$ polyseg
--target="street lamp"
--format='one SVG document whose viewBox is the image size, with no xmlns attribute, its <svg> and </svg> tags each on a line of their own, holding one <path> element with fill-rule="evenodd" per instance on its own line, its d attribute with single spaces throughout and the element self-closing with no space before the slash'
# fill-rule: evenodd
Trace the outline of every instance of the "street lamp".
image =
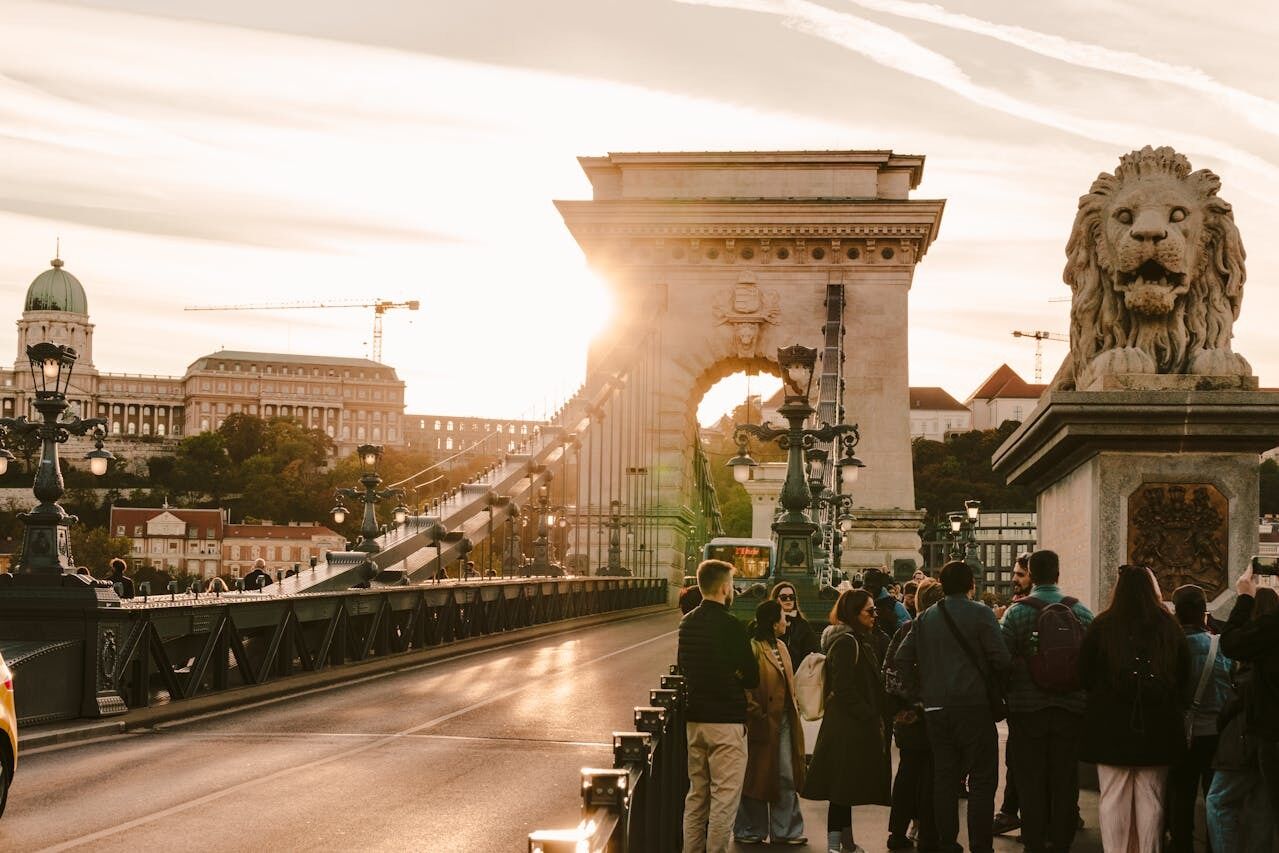
<svg viewBox="0 0 1279 853">
<path fill-rule="evenodd" d="M 818 351 L 795 345 L 777 350 L 778 362 L 783 382 L 784 401 L 778 412 L 788 423 L 787 429 L 779 429 L 768 425 L 740 424 L 735 427 L 734 436 L 738 446 L 738 454 L 728 462 L 737 481 L 744 483 L 755 463 L 747 451 L 748 436 L 767 442 L 774 441 L 788 453 L 787 471 L 779 500 L 782 516 L 772 524 L 780 571 L 812 574 L 814 568 L 812 538 L 819 526 L 803 514 L 812 504 L 811 486 L 806 481 L 804 451 L 810 449 L 809 474 L 817 464 L 823 478 L 828 457 L 823 450 L 818 456 L 820 463 L 812 458 L 812 450 L 819 443 L 840 442 L 846 453 L 838 462 L 841 470 L 841 482 L 850 485 L 855 482 L 857 470 L 865 465 L 851 453 L 859 439 L 858 426 L 846 424 L 824 425 L 817 429 L 804 429 L 803 422 L 815 412 L 808 401 Z"/>
<path fill-rule="evenodd" d="M 547 575 L 554 573 L 550 560 L 550 531 L 563 508 L 550 505 L 548 486 L 541 486 L 538 491 L 537 502 L 535 506 L 537 520 L 536 537 L 533 543 L 533 555 L 532 574 Z"/>
<path fill-rule="evenodd" d="M 980 512 L 981 502 L 977 500 L 965 500 L 964 511 L 950 512 L 947 517 L 950 529 L 949 537 L 951 541 L 950 555 L 951 559 L 963 559 L 971 561 L 975 559 L 977 547 L 975 532 Z"/>
<path fill-rule="evenodd" d="M 73 347 L 43 342 L 26 347 L 35 395 L 33 406 L 40 415 L 40 421 L 30 421 L 26 417 L 0 418 L 0 428 L 22 441 L 36 435 L 42 442 L 41 459 L 34 478 L 33 493 L 40 503 L 29 512 L 17 515 L 25 527 L 22 552 L 16 563 L 15 574 L 42 583 L 63 583 L 65 574 L 86 585 L 93 585 L 92 578 L 76 574 L 70 546 L 69 527 L 79 520 L 66 513 L 57 501 L 65 492 L 57 446 L 73 435 L 82 436 L 92 431 L 96 447 L 85 456 L 94 475 L 103 475 L 114 455 L 103 448 L 105 418 L 59 420 L 68 407 L 66 394 L 78 353 Z M 4 473 L 13 457 L 7 450 L 0 454 L 0 473 Z"/>
<path fill-rule="evenodd" d="M 383 447 L 376 445 L 361 445 L 356 452 L 367 469 L 360 479 L 363 489 L 349 488 L 340 488 L 335 491 L 336 504 L 331 511 L 334 522 L 339 525 L 345 521 L 348 511 L 344 503 L 344 499 L 364 504 L 364 510 L 361 528 L 361 541 L 352 549 L 372 554 L 381 551 L 381 546 L 375 541 L 379 531 L 376 515 L 376 504 L 393 497 L 401 499 L 395 510 L 396 521 L 400 524 L 407 515 L 407 508 L 403 506 L 404 490 L 400 488 L 381 490 L 377 488 L 383 481 L 375 469 L 383 453 Z"/>
<path fill-rule="evenodd" d="M 522 546 L 520 534 L 521 516 L 519 507 L 512 502 L 507 520 L 507 543 L 503 560 L 503 576 L 514 576 L 522 567 L 523 561 Z"/>
<path fill-rule="evenodd" d="M 609 532 L 607 564 L 600 571 L 600 575 L 617 576 L 622 576 L 629 573 L 623 568 L 621 561 L 621 532 L 624 527 L 629 529 L 630 525 L 622 520 L 621 511 L 621 502 L 614 498 L 610 503 L 610 512 L 608 520 L 602 524 Z"/>
</svg>

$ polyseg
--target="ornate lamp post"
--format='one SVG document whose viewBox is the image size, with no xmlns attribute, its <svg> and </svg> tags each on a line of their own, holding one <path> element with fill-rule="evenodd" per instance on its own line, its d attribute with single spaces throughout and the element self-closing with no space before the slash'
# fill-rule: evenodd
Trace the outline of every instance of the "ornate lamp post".
<svg viewBox="0 0 1279 853">
<path fill-rule="evenodd" d="M 348 511 L 344 503 L 344 499 L 362 503 L 364 508 L 361 530 L 361 541 L 352 549 L 372 554 L 381 551 L 381 546 L 375 541 L 379 531 L 376 515 L 376 504 L 394 497 L 401 501 L 394 511 L 396 524 L 402 524 L 409 513 L 403 502 L 404 490 L 400 488 L 377 490 L 383 479 L 374 470 L 383 454 L 383 446 L 365 444 L 358 447 L 357 452 L 366 469 L 360 480 L 363 489 L 340 488 L 335 491 L 335 505 L 331 511 L 334 522 L 340 525 L 345 521 Z"/>
<path fill-rule="evenodd" d="M 561 508 L 551 506 L 549 498 L 549 489 L 545 486 L 541 486 L 538 492 L 537 502 L 535 506 L 537 522 L 537 528 L 536 537 L 533 542 L 533 554 L 532 573 L 540 575 L 547 575 L 552 573 L 552 568 L 549 557 L 550 547 L 549 533 L 556 523 Z"/>
<path fill-rule="evenodd" d="M 57 502 L 65 491 L 57 447 L 72 435 L 81 436 L 93 431 L 96 448 L 85 455 L 93 474 L 103 475 L 114 455 L 103 449 L 105 418 L 59 420 L 68 407 L 66 395 L 77 354 L 73 347 L 43 342 L 28 347 L 27 352 L 35 390 L 34 407 L 41 417 L 39 421 L 29 421 L 26 417 L 0 418 L 0 428 L 22 440 L 37 436 L 42 442 L 41 459 L 34 478 L 33 493 L 40 503 L 29 512 L 17 515 L 26 528 L 21 552 L 14 574 L 28 582 L 62 585 L 65 575 L 87 585 L 94 584 L 90 577 L 75 575 L 68 528 L 79 520 L 66 512 Z M 13 455 L 7 451 L 0 451 L 0 474 L 5 472 Z"/>
<path fill-rule="evenodd" d="M 506 546 L 503 561 L 503 576 L 514 576 L 522 570 L 524 560 L 522 550 L 521 536 L 520 531 L 522 527 L 519 507 L 512 502 L 507 520 Z"/>
<path fill-rule="evenodd" d="M 981 502 L 977 500 L 965 500 L 963 512 L 953 512 L 948 515 L 951 545 L 950 554 L 951 559 L 963 559 L 970 562 L 976 559 L 977 546 L 975 532 L 980 511 Z"/>
<path fill-rule="evenodd" d="M 728 461 L 737 482 L 744 482 L 750 478 L 750 470 L 757 464 L 748 454 L 749 437 L 765 441 L 774 441 L 788 453 L 788 466 L 780 497 L 781 517 L 772 524 L 781 572 L 812 575 L 814 568 L 812 537 L 819 527 L 803 513 L 811 504 L 811 489 L 805 478 L 804 450 L 814 448 L 816 444 L 840 440 L 848 454 L 840 460 L 841 478 L 850 485 L 856 476 L 856 470 L 865 465 L 851 453 L 859 438 L 857 426 L 845 424 L 834 425 L 824 424 L 819 429 L 803 429 L 803 422 L 815 412 L 808 399 L 818 351 L 798 345 L 777 350 L 784 388 L 784 402 L 778 411 L 789 423 L 785 430 L 767 425 L 740 424 L 735 427 L 734 436 L 738 446 L 738 455 Z"/>
<path fill-rule="evenodd" d="M 611 576 L 621 576 L 626 574 L 621 562 L 621 531 L 625 528 L 629 528 L 629 524 L 622 521 L 621 512 L 621 502 L 615 499 L 610 502 L 610 514 L 608 520 L 602 524 L 609 532 L 609 541 L 606 565 L 600 574 Z"/>
</svg>

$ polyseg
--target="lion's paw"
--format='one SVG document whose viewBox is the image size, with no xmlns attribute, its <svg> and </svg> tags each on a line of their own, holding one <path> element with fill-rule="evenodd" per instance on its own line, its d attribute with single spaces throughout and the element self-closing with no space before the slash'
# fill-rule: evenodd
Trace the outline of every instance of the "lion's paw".
<svg viewBox="0 0 1279 853">
<path fill-rule="evenodd" d="M 1152 374 L 1157 372 L 1157 366 L 1153 357 L 1144 350 L 1133 347 L 1123 347 L 1104 351 L 1090 361 L 1085 372 L 1086 376 L 1081 376 L 1077 387 L 1084 388 L 1101 376 L 1133 374 Z"/>
<path fill-rule="evenodd" d="M 1229 350 L 1223 349 L 1205 349 L 1194 354 L 1190 360 L 1189 373 L 1196 375 L 1211 376 L 1252 376 L 1252 371 L 1250 365 L 1243 357 Z"/>
</svg>

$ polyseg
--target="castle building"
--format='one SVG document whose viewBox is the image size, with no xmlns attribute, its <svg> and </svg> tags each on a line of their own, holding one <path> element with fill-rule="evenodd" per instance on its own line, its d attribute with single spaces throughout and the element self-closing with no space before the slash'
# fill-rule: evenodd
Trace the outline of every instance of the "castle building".
<svg viewBox="0 0 1279 853">
<path fill-rule="evenodd" d="M 58 258 L 29 285 L 18 326 L 17 355 L 12 371 L 0 368 L 0 417 L 34 416 L 34 384 L 26 354 L 26 346 L 44 341 L 75 347 L 78 356 L 67 395 L 73 413 L 105 419 L 116 444 L 131 439 L 153 440 L 216 430 L 229 414 L 240 412 L 265 418 L 288 417 L 329 434 L 343 456 L 365 441 L 399 448 L 405 446 L 404 385 L 393 368 L 367 359 L 224 350 L 194 359 L 182 377 L 100 372 L 93 361 L 93 331 L 85 289 Z"/>
</svg>

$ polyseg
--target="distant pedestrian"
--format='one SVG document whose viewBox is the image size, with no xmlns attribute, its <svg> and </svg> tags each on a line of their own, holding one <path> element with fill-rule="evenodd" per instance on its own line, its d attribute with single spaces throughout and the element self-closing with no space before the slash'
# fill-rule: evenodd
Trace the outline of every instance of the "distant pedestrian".
<svg viewBox="0 0 1279 853">
<path fill-rule="evenodd" d="M 917 584 L 930 577 L 926 569 L 918 568 L 913 573 L 912 578 Z"/>
<path fill-rule="evenodd" d="M 698 606 L 702 601 L 702 595 L 698 586 L 692 585 L 683 588 L 680 593 L 678 601 L 681 612 L 686 615 Z"/>
<path fill-rule="evenodd" d="M 937 844 L 933 801 L 934 773 L 932 755 L 927 736 L 924 708 L 917 692 L 908 689 L 898 670 L 896 653 L 916 623 L 912 621 L 902 626 L 892 640 L 883 666 L 884 684 L 889 706 L 893 711 L 893 734 L 899 749 L 900 759 L 892 787 L 892 801 L 888 827 L 890 833 L 886 843 L 889 850 L 907 849 L 914 846 L 907 833 L 912 820 L 917 823 L 919 850 L 936 850 Z M 922 613 L 945 597 L 940 583 L 926 578 L 916 586 L 914 581 L 908 582 L 907 587 L 915 586 L 915 602 Z"/>
<path fill-rule="evenodd" d="M 1214 776 L 1205 804 L 1211 849 L 1218 852 L 1237 851 L 1244 853 L 1272 853 L 1278 814 L 1271 807 L 1266 784 L 1261 772 L 1259 750 L 1262 740 L 1249 731 L 1249 710 L 1256 700 L 1253 691 L 1257 674 L 1254 663 L 1235 661 L 1233 681 L 1236 694 L 1218 718 L 1221 727 L 1217 751 L 1213 761 Z M 1225 627 L 1234 636 L 1241 628 L 1279 616 L 1279 598 L 1274 589 L 1252 587 L 1250 592 L 1241 593 Z"/>
<path fill-rule="evenodd" d="M 477 570 L 476 570 L 474 561 L 466 561 L 464 567 L 464 575 L 466 579 L 477 578 L 480 576 Z"/>
<path fill-rule="evenodd" d="M 109 564 L 111 581 L 114 585 L 118 585 L 119 597 L 123 599 L 132 599 L 135 594 L 134 582 L 127 576 L 127 563 L 122 559 L 117 557 L 112 559 Z"/>
<path fill-rule="evenodd" d="M 251 571 L 245 575 L 244 580 L 245 589 L 252 590 L 256 590 L 272 584 L 273 580 L 266 568 L 265 559 L 259 558 L 255 560 L 254 565 Z"/>
<path fill-rule="evenodd" d="M 758 686 L 746 691 L 748 759 L 741 800 L 733 830 L 734 837 L 739 843 L 756 844 L 768 838 L 770 843 L 798 846 L 807 844 L 797 791 L 804 781 L 805 760 L 804 737 L 795 695 L 794 672 L 787 647 L 780 639 L 786 628 L 781 605 L 776 599 L 766 599 L 756 609 L 751 646 L 758 668 Z"/>
<path fill-rule="evenodd" d="M 209 580 L 206 589 L 206 593 L 219 593 L 228 591 L 228 587 L 224 580 L 220 577 L 215 576 Z"/>
<path fill-rule="evenodd" d="M 1012 659 L 1008 692 L 1010 779 L 1015 775 L 1020 802 L 1022 836 L 1028 853 L 1040 853 L 1046 849 L 1069 850 L 1078 827 L 1078 750 L 1086 698 L 1079 680 L 1079 658 L 1083 636 L 1094 614 L 1077 599 L 1064 595 L 1058 585 L 1060 573 L 1058 554 L 1049 550 L 1038 550 L 1029 556 L 1028 565 L 1032 591 L 1011 604 L 1000 627 Z"/>
<path fill-rule="evenodd" d="M 998 686 L 1011 660 L 993 612 L 988 607 L 969 598 L 975 585 L 971 568 L 965 561 L 953 560 L 942 567 L 940 578 L 945 598 L 920 615 L 896 653 L 897 666 L 908 687 L 921 697 L 934 764 L 934 810 L 940 851 L 958 851 L 958 795 L 965 777 L 969 782 L 967 821 L 970 850 L 974 853 L 990 853 L 993 848 L 992 824 L 998 776 L 998 736 L 995 723 L 1002 715 Z"/>
<path fill-rule="evenodd" d="M 891 805 L 890 775 L 882 721 L 886 703 L 883 696 L 879 663 L 871 638 L 876 616 L 875 603 L 866 589 L 842 592 L 829 617 L 831 624 L 822 635 L 822 648 L 825 653 L 825 709 L 802 794 L 807 799 L 828 801 L 827 850 L 865 852 L 854 842 L 852 808 L 859 805 Z"/>
<path fill-rule="evenodd" d="M 770 593 L 770 598 L 779 601 L 786 627 L 782 638 L 787 647 L 795 671 L 806 656 L 819 650 L 819 642 L 816 632 L 800 610 L 796 587 L 787 580 L 775 584 Z"/>
<path fill-rule="evenodd" d="M 920 584 L 913 580 L 905 583 L 903 590 L 902 602 L 912 620 L 916 617 L 917 613 L 916 602 L 916 597 L 919 585 Z"/>
<path fill-rule="evenodd" d="M 1138 853 L 1153 853 L 1160 849 L 1164 827 L 1164 797 L 1168 768 L 1179 761 L 1186 749 L 1183 714 L 1190 686 L 1191 658 L 1188 642 L 1176 620 L 1163 604 L 1156 579 L 1148 567 L 1137 565 L 1120 565 L 1109 607 L 1096 616 L 1084 637 L 1079 656 L 1080 680 L 1088 695 L 1080 747 L 1080 759 L 1097 765 L 1100 787 L 1099 814 L 1103 847 L 1107 850 L 1126 851 L 1135 835 Z M 1029 793 L 1024 781 L 1020 788 L 1024 799 Z"/>
<path fill-rule="evenodd" d="M 1166 806 L 1171 837 L 1170 853 L 1193 853 L 1194 821 L 1199 789 L 1206 798 L 1211 789 L 1213 776 L 1212 764 L 1219 743 L 1218 718 L 1225 707 L 1235 697 L 1231 680 L 1232 662 L 1219 648 L 1220 637 L 1209 633 L 1207 626 L 1207 599 L 1203 588 L 1188 583 L 1174 590 L 1172 597 L 1175 614 L 1189 645 L 1192 661 L 1190 684 L 1194 686 L 1186 721 L 1187 750 L 1182 759 L 1171 767 L 1168 780 Z"/>
<path fill-rule="evenodd" d="M 1010 726 L 1005 749 L 1005 778 L 1003 802 L 994 818 L 993 827 L 994 834 L 1001 835 L 1021 828 L 1020 801 L 1012 758 L 1012 754 L 1015 738 Z M 1030 552 L 1024 552 L 1016 557 L 1012 571 L 1012 602 L 1015 603 L 1030 594 L 1033 586 L 1029 575 L 1029 562 Z M 1002 620 L 1008 609 L 1007 607 L 996 608 L 996 617 Z"/>
<path fill-rule="evenodd" d="M 683 826 L 683 853 L 725 853 L 730 847 L 733 823 L 739 806 L 747 763 L 746 712 L 745 690 L 753 689 L 759 684 L 759 670 L 744 627 L 727 609 L 733 600 L 732 564 L 717 560 L 704 560 L 698 567 L 697 578 L 703 601 L 680 621 L 677 662 L 686 680 L 687 698 L 686 712 L 689 788 L 685 804 Z"/>
</svg>

